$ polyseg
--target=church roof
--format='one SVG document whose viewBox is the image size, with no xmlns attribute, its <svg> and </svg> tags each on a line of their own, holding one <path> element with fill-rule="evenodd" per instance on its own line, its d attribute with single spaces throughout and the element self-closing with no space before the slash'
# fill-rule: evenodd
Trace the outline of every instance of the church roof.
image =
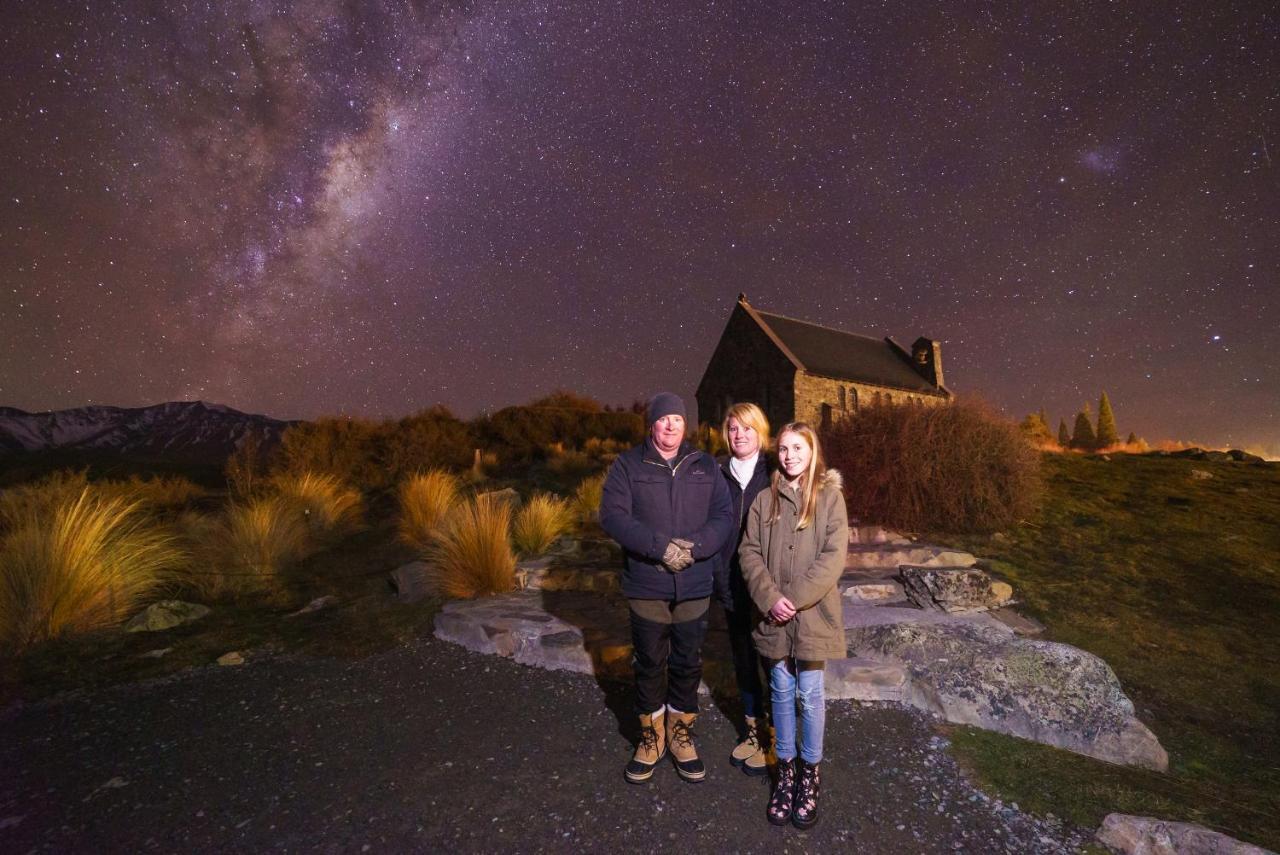
<svg viewBox="0 0 1280 855">
<path fill-rule="evenodd" d="M 941 390 L 922 376 L 907 362 L 911 356 L 891 341 L 851 333 L 763 311 L 752 306 L 749 310 L 774 338 L 784 346 L 805 371 L 833 378 L 936 394 Z"/>
</svg>

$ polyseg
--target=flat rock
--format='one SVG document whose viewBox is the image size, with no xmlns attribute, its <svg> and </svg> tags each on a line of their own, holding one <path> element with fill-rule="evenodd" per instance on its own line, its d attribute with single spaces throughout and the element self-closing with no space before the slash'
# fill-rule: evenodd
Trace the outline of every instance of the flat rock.
<svg viewBox="0 0 1280 855">
<path fill-rule="evenodd" d="M 325 595 L 314 599 L 305 606 L 294 612 L 285 616 L 288 617 L 294 617 L 311 613 L 321 610 L 337 603 L 339 599 L 333 595 Z"/>
<path fill-rule="evenodd" d="M 1127 855 L 1276 855 L 1260 847 L 1242 842 L 1226 835 L 1192 823 L 1165 821 L 1153 818 L 1113 813 L 1106 817 L 1096 835 L 1098 840 L 1112 850 Z"/>
<path fill-rule="evenodd" d="M 165 600 L 154 603 L 133 617 L 125 627 L 125 632 L 160 631 L 197 620 L 209 614 L 211 610 L 207 606 L 176 600 Z"/>
<path fill-rule="evenodd" d="M 1111 669 L 1101 658 L 1068 645 L 1017 637 L 1009 628 L 992 618 L 991 625 L 943 613 L 920 611 L 919 615 L 935 614 L 948 620 L 903 620 L 846 627 L 849 654 L 905 667 L 909 680 L 903 700 L 953 721 L 1013 735 L 1113 762 L 1165 771 L 1169 758 L 1153 733 L 1134 716 L 1134 708 Z M 874 613 L 912 610 L 875 608 L 855 610 Z"/>
<path fill-rule="evenodd" d="M 400 566 L 390 573 L 389 581 L 399 600 L 404 603 L 414 603 L 429 595 L 433 588 L 430 565 L 423 561 L 415 561 Z"/>
<path fill-rule="evenodd" d="M 1012 598 L 1012 587 L 1006 583 L 992 579 L 987 573 L 976 567 L 939 567 L 905 565 L 899 567 L 899 576 L 907 599 L 921 608 L 957 612 L 985 611 L 1005 605 Z"/>
<path fill-rule="evenodd" d="M 239 651 L 232 651 L 222 655 L 217 658 L 216 663 L 220 666 L 235 666 L 242 665 L 246 662 L 243 656 Z"/>
<path fill-rule="evenodd" d="M 905 668 L 890 663 L 857 657 L 850 657 L 842 660 L 827 660 L 825 667 L 825 678 L 824 693 L 827 698 L 866 701 L 883 701 L 900 702 L 904 700 L 904 691 L 907 681 Z"/>
</svg>

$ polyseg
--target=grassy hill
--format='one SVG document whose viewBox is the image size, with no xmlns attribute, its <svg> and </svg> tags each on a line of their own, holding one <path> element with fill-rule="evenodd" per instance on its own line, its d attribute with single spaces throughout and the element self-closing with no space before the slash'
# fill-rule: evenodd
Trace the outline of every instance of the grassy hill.
<svg viewBox="0 0 1280 855">
<path fill-rule="evenodd" d="M 1048 638 L 1072 644 L 1101 656 L 1113 667 L 1139 712 L 1171 754 L 1168 775 L 1130 770 L 986 732 L 959 728 L 953 736 L 958 752 L 976 776 L 1022 806 L 1095 825 L 1112 810 L 1199 822 L 1251 842 L 1280 850 L 1280 465 L 1194 461 L 1157 456 L 1045 455 L 1046 497 L 1038 517 L 990 539 L 931 536 L 997 560 L 1027 612 L 1046 624 Z"/>
</svg>

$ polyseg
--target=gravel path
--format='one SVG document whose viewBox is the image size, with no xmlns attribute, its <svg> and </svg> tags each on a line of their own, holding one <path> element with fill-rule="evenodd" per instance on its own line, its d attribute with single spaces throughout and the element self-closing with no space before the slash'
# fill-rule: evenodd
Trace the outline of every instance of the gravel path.
<svg viewBox="0 0 1280 855">
<path fill-rule="evenodd" d="M 0 852 L 292 851 L 623 851 L 667 846 L 696 851 L 833 850 L 857 852 L 1072 852 L 1086 841 L 1086 832 L 1037 819 L 983 796 L 963 779 L 924 715 L 901 708 L 833 701 L 829 706 L 822 821 L 810 831 L 770 827 L 765 820 L 766 779 L 750 779 L 727 764 L 734 728 L 717 708 L 706 709 L 696 731 L 710 774 L 703 785 L 685 785 L 666 762 L 649 785 L 626 785 L 621 773 L 629 752 L 626 689 L 576 674 L 547 672 L 468 652 L 432 638 L 357 662 L 293 657 L 261 660 L 10 710 L 0 720 Z"/>
</svg>

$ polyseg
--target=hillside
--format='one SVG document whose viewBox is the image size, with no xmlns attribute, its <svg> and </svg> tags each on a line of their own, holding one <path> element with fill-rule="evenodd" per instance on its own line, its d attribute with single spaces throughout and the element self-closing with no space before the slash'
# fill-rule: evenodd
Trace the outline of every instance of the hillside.
<svg viewBox="0 0 1280 855">
<path fill-rule="evenodd" d="M 951 538 L 952 542 L 998 560 L 1026 609 L 1046 625 L 1048 637 L 1087 649 L 1110 663 L 1135 703 L 1138 714 L 1157 734 L 1171 755 L 1168 777 L 1114 769 L 1028 744 L 974 732 L 957 737 L 957 746 L 979 775 L 1024 805 L 1092 820 L 1100 810 L 1117 810 L 1197 821 L 1274 849 L 1280 844 L 1280 687 L 1280 624 L 1280 465 L 1183 459 L 1165 456 L 1047 454 L 1044 461 L 1048 495 L 1036 519 L 993 538 Z"/>
</svg>

